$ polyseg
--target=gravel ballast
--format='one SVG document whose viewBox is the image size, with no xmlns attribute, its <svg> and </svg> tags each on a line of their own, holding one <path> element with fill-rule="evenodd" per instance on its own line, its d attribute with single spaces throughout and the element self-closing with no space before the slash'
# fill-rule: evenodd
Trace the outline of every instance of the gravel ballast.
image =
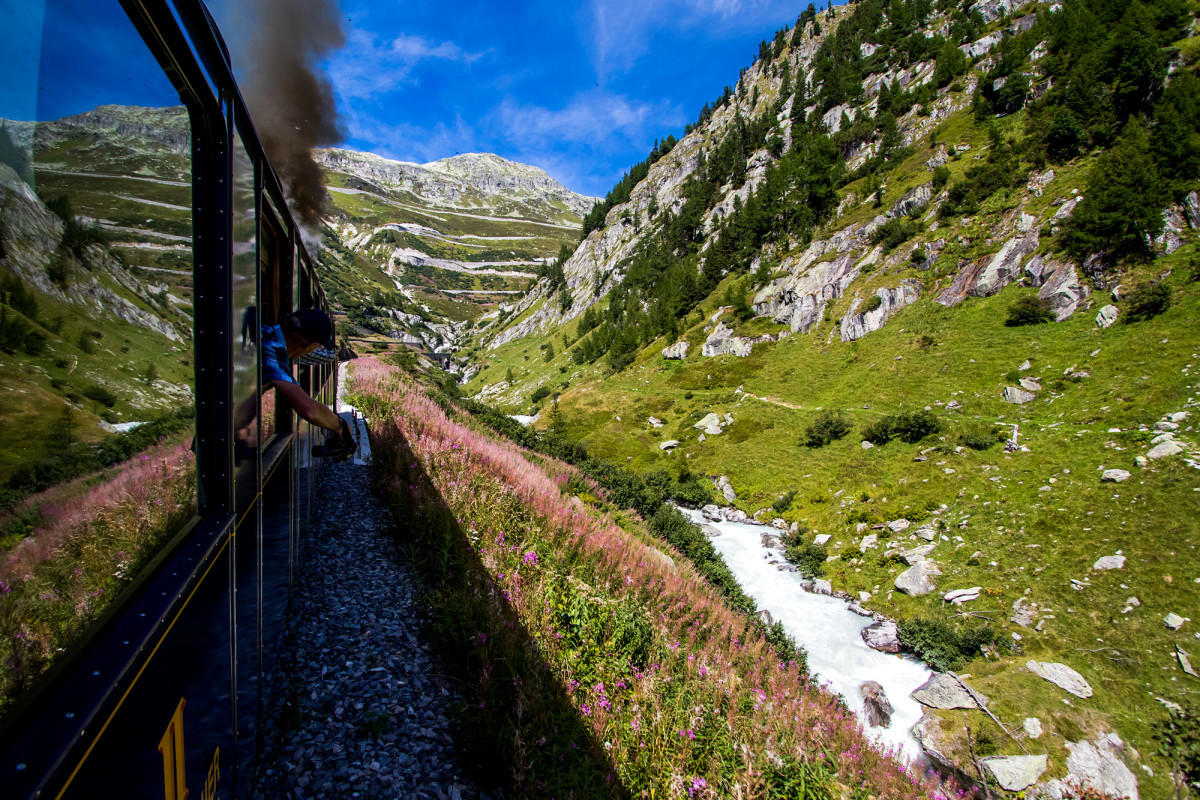
<svg viewBox="0 0 1200 800">
<path fill-rule="evenodd" d="M 424 639 L 417 580 L 388 531 L 390 513 L 370 491 L 369 467 L 349 463 L 327 466 L 320 475 L 312 524 L 305 542 L 277 672 L 271 710 L 264 728 L 264 755 L 254 783 L 256 798 L 489 798 L 463 775 L 454 741 L 451 710 L 457 699 Z"/>
</svg>

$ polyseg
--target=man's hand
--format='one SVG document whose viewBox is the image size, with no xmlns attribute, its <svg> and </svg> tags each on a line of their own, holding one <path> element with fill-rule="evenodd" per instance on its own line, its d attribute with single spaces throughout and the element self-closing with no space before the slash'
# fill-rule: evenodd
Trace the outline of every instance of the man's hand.
<svg viewBox="0 0 1200 800">
<path fill-rule="evenodd" d="M 348 449 L 352 452 L 357 451 L 358 445 L 352 430 L 347 422 L 343 419 L 340 419 L 341 425 L 339 432 L 342 442 L 342 446 Z"/>
</svg>

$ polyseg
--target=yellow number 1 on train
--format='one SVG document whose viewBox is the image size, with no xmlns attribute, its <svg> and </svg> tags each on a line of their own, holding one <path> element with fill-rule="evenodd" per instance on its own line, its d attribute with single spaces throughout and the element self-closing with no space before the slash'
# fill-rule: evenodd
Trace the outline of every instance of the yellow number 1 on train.
<svg viewBox="0 0 1200 800">
<path fill-rule="evenodd" d="M 158 746 L 158 750 L 163 756 L 165 791 L 165 800 L 187 800 L 190 791 L 186 788 L 183 713 L 187 701 L 182 697 Z"/>
</svg>

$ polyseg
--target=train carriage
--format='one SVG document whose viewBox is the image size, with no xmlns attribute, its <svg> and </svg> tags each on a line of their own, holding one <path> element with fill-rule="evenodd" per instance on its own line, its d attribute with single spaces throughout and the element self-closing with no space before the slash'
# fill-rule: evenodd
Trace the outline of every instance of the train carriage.
<svg viewBox="0 0 1200 800">
<path fill-rule="evenodd" d="M 227 49 L 207 10 L 198 0 L 25 0 L 0 7 L 7 31 L 0 105 L 0 216 L 4 235 L 0 269 L 17 292 L 39 299 L 20 310 L 4 295 L 6 317 L 28 330 L 0 372 L 11 393 L 33 396 L 80 424 L 96 420 L 123 434 L 146 409 L 181 404 L 194 411 L 194 429 L 182 430 L 189 470 L 194 457 L 194 504 L 116 586 L 114 596 L 26 686 L 13 688 L 0 728 L 0 793 L 5 797 L 207 798 L 246 796 L 260 745 L 263 715 L 271 699 L 270 680 L 320 461 L 309 456 L 319 431 L 263 396 L 258 325 L 276 323 L 297 308 L 329 309 L 314 267 L 235 83 Z M 0 408 L 13 459 L 39 448 L 40 409 Z M 337 360 L 328 352 L 296 367 L 299 384 L 320 403 L 335 403 Z M 24 627 L 5 627 L 10 672 L 19 666 Z M 91 391 L 109 406 L 72 393 L 85 379 L 108 392 Z M 96 446 L 85 441 L 70 445 L 81 454 Z M 70 209 L 58 222 L 45 209 Z M 23 412 L 28 425 L 11 424 Z"/>
</svg>

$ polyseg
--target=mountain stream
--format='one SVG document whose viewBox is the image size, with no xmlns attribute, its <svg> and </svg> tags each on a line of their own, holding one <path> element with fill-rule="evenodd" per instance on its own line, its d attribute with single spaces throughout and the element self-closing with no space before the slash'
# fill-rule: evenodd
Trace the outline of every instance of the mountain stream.
<svg viewBox="0 0 1200 800">
<path fill-rule="evenodd" d="M 908 695 L 932 676 L 930 670 L 918 661 L 869 649 L 859 632 L 874 621 L 850 611 L 844 600 L 807 591 L 802 587 L 806 581 L 797 573 L 779 571 L 769 561 L 784 563 L 781 551 L 761 547 L 762 534 L 778 532 L 764 525 L 705 520 L 698 510 L 680 509 L 691 521 L 716 527 L 722 534 L 711 539 L 746 593 L 755 599 L 759 609 L 766 609 L 807 651 L 809 668 L 826 688 L 841 695 L 858 716 L 869 736 L 881 746 L 900 751 L 903 761 L 921 757 L 920 746 L 909 732 L 922 716 L 921 706 Z M 888 728 L 868 728 L 859 684 L 872 679 L 882 685 L 894 711 Z"/>
</svg>

